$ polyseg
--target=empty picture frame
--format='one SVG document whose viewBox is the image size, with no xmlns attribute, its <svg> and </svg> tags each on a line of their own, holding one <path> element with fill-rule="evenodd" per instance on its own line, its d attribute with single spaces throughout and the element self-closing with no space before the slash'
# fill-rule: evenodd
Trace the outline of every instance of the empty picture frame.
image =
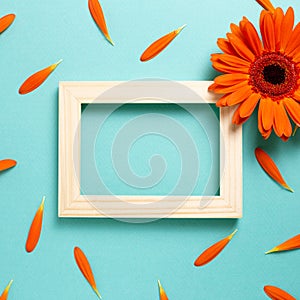
<svg viewBox="0 0 300 300">
<path fill-rule="evenodd" d="M 92 217 L 101 218 L 105 217 L 120 218 L 242 218 L 242 128 L 232 125 L 231 120 L 235 108 L 230 107 L 220 108 L 219 115 L 220 146 L 219 150 L 220 156 L 220 183 L 218 195 L 206 196 L 188 194 L 184 195 L 115 195 L 111 194 L 87 195 L 81 193 L 80 177 L 81 161 L 81 122 L 82 106 L 96 104 L 114 104 L 121 105 L 130 103 L 141 104 L 175 103 L 181 106 L 188 104 L 199 104 L 204 105 L 215 103 L 220 97 L 208 91 L 209 81 L 181 81 L 175 82 L 161 80 L 157 81 L 140 81 L 120 82 L 112 81 L 90 82 L 60 82 L 59 87 L 59 144 L 58 183 L 58 217 Z"/>
</svg>

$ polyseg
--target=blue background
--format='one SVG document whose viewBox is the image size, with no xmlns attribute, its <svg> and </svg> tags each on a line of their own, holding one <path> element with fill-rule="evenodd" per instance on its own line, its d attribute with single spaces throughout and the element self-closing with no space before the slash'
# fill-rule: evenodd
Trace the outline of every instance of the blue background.
<svg viewBox="0 0 300 300">
<path fill-rule="evenodd" d="M 265 142 L 258 134 L 255 114 L 244 127 L 243 153 L 244 189 L 244 218 L 239 220 L 165 220 L 144 224 L 130 224 L 113 220 L 81 219 L 57 219 L 57 138 L 58 126 L 57 89 L 59 80 L 128 80 L 149 77 L 183 80 L 211 80 L 216 74 L 210 67 L 209 54 L 217 51 L 216 38 L 225 36 L 231 22 L 238 22 L 244 14 L 257 24 L 260 7 L 253 1 L 230 0 L 226 1 L 170 0 L 159 1 L 135 0 L 103 0 L 102 4 L 110 31 L 116 46 L 112 47 L 104 39 L 90 17 L 86 1 L 34 0 L 3 0 L 0 5 L 1 15 L 14 12 L 17 16 L 13 25 L 0 36 L 1 45 L 0 74 L 0 125 L 0 158 L 15 158 L 19 166 L 0 175 L 0 205 L 1 210 L 0 227 L 0 285 L 3 289 L 11 278 L 15 280 L 10 293 L 10 299 L 95 299 L 96 297 L 79 272 L 73 260 L 73 246 L 78 245 L 85 251 L 92 265 L 99 289 L 105 299 L 158 299 L 156 280 L 160 278 L 170 299 L 264 299 L 263 286 L 267 284 L 277 285 L 299 298 L 300 274 L 299 251 L 265 256 L 264 251 L 299 233 L 300 190 L 298 173 L 299 163 L 300 133 L 286 144 L 273 137 Z M 294 194 L 284 191 L 267 177 L 256 163 L 254 150 L 259 145 L 268 151 L 277 163 L 287 181 L 295 190 Z M 187 27 L 168 49 L 152 61 L 143 64 L 139 62 L 139 56 L 150 42 L 185 23 Z M 41 88 L 26 96 L 19 96 L 17 92 L 20 85 L 30 74 L 60 59 L 64 61 Z M 28 230 L 35 212 L 44 194 L 46 198 L 44 226 L 40 242 L 35 252 L 29 255 L 24 248 Z M 210 264 L 200 269 L 193 267 L 194 259 L 207 247 L 232 232 L 236 227 L 240 230 L 230 244 L 218 258 Z M 277 1 L 273 4 L 285 7 L 289 4 L 294 6 L 299 20 L 299 5 L 297 0 Z"/>
</svg>

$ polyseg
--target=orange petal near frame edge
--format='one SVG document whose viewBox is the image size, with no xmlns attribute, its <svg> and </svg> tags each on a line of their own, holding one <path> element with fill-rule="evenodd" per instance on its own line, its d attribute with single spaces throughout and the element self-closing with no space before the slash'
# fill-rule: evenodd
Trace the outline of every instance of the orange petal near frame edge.
<svg viewBox="0 0 300 300">
<path fill-rule="evenodd" d="M 283 251 L 286 251 L 298 249 L 300 248 L 300 234 L 291 238 L 279 245 L 273 248 L 265 253 L 266 254 Z"/>
<path fill-rule="evenodd" d="M 9 291 L 11 286 L 13 282 L 13 281 L 12 279 L 4 290 L 1 296 L 0 295 L 0 300 L 7 300 Z"/>
<path fill-rule="evenodd" d="M 264 292 L 265 292 L 267 296 L 274 300 L 296 300 L 296 298 L 295 298 L 283 290 L 277 287 L 273 286 L 265 286 L 264 288 Z"/>
<path fill-rule="evenodd" d="M 160 280 L 158 280 L 159 293 L 160 299 L 161 300 L 168 300 L 168 298 L 160 282 Z"/>
<path fill-rule="evenodd" d="M 33 251 L 38 243 L 40 236 L 42 227 L 43 219 L 44 205 L 45 197 L 43 197 L 42 201 L 37 211 L 33 220 L 29 231 L 28 236 L 26 243 L 26 251 L 29 253 Z"/>
<path fill-rule="evenodd" d="M 13 22 L 14 21 L 16 16 L 14 15 L 16 14 L 9 14 L 5 16 L 4 15 L 1 19 L 0 17 L 0 34 L 4 32 Z"/>
<path fill-rule="evenodd" d="M 35 73 L 26 79 L 19 89 L 19 94 L 26 94 L 31 92 L 39 87 L 48 77 L 56 68 L 62 61 L 63 60 L 59 60 L 58 62 L 47 67 Z"/>
<path fill-rule="evenodd" d="M 140 58 L 141 61 L 144 62 L 150 60 L 156 56 L 166 48 L 182 30 L 187 25 L 184 25 L 169 33 L 152 43 L 143 53 Z"/>
<path fill-rule="evenodd" d="M 208 248 L 195 260 L 194 265 L 198 267 L 206 264 L 213 260 L 226 246 L 231 240 L 237 231 L 237 228 L 233 233 Z"/>
<path fill-rule="evenodd" d="M 256 0 L 256 2 L 260 5 L 266 10 L 270 11 L 272 13 L 276 12 L 275 11 L 275 9 L 273 5 L 270 0 Z"/>
<path fill-rule="evenodd" d="M 292 188 L 287 185 L 274 161 L 272 159 L 267 153 L 260 148 L 256 148 L 255 151 L 255 155 L 258 162 L 265 172 L 275 181 L 290 192 L 294 192 Z"/>
<path fill-rule="evenodd" d="M 97 25 L 100 29 L 103 34 L 108 41 L 114 46 L 114 44 L 108 32 L 108 31 L 105 19 L 102 8 L 99 1 L 97 0 L 89 0 L 88 5 L 91 15 Z"/>
<path fill-rule="evenodd" d="M 97 288 L 93 273 L 91 267 L 87 258 L 83 252 L 79 247 L 75 247 L 74 250 L 74 254 L 75 260 L 79 269 L 94 291 L 97 295 L 100 300 L 101 298 L 101 296 Z"/>
<path fill-rule="evenodd" d="M 16 166 L 17 162 L 15 160 L 9 159 L 3 159 L 5 160 L 0 160 L 0 172 L 11 168 L 15 166 Z"/>
</svg>

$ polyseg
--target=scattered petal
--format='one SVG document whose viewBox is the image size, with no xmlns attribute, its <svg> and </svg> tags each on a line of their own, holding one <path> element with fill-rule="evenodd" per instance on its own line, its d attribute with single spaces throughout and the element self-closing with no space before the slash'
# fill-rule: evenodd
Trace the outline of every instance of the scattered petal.
<svg viewBox="0 0 300 300">
<path fill-rule="evenodd" d="M 159 280 L 158 279 L 159 292 L 160 300 L 168 300 L 168 298 Z"/>
<path fill-rule="evenodd" d="M 15 166 L 16 166 L 17 162 L 15 160 L 9 159 L 3 159 L 5 160 L 0 160 L 0 172 L 11 168 Z"/>
<path fill-rule="evenodd" d="M 13 282 L 13 280 L 11 280 L 5 289 L 0 297 L 0 300 L 6 300 L 8 298 L 8 294 L 11 286 Z"/>
<path fill-rule="evenodd" d="M 255 151 L 255 155 L 258 162 L 263 169 L 269 176 L 283 187 L 291 192 L 294 192 L 292 188 L 287 185 L 275 163 L 269 155 L 264 151 L 260 148 L 256 148 Z"/>
<path fill-rule="evenodd" d="M 169 33 L 152 43 L 143 53 L 140 58 L 140 59 L 142 62 L 147 61 L 152 59 L 165 49 L 173 40 L 182 30 L 186 25 L 184 25 Z"/>
<path fill-rule="evenodd" d="M 296 298 L 295 298 L 283 290 L 277 287 L 273 286 L 265 286 L 264 289 L 265 293 L 273 300 L 296 300 Z"/>
<path fill-rule="evenodd" d="M 47 67 L 35 73 L 25 80 L 23 84 L 21 86 L 19 90 L 19 94 L 26 94 L 31 92 L 40 86 L 56 68 L 62 61 L 63 60 L 59 60 L 58 62 Z"/>
<path fill-rule="evenodd" d="M 237 231 L 237 228 L 233 233 L 211 246 L 207 249 L 195 260 L 194 265 L 198 267 L 206 264 L 213 260 L 215 257 L 219 255 L 219 254 L 226 246 L 231 240 Z"/>
<path fill-rule="evenodd" d="M 78 267 L 83 275 L 91 286 L 94 291 L 97 295 L 100 300 L 101 298 L 101 296 L 97 288 L 93 273 L 89 263 L 85 255 L 82 250 L 78 247 L 75 247 L 74 250 L 74 256 Z"/>
<path fill-rule="evenodd" d="M 277 246 L 270 250 L 265 253 L 267 254 L 275 252 L 285 251 L 299 249 L 300 247 L 300 234 L 299 234 Z"/>
<path fill-rule="evenodd" d="M 98 0 L 89 0 L 88 5 L 91 15 L 97 25 L 100 29 L 107 40 L 113 45 L 115 45 L 114 44 L 108 32 L 108 31 L 105 19 L 102 8 Z"/>
<path fill-rule="evenodd" d="M 43 197 L 42 201 L 37 211 L 33 220 L 29 231 L 28 236 L 26 243 L 26 251 L 29 253 L 33 251 L 38 243 L 40 236 L 42 227 L 43 219 L 44 205 L 45 197 Z"/>
<path fill-rule="evenodd" d="M 13 22 L 15 18 L 15 14 L 9 14 L 5 16 L 4 15 L 1 19 L 0 17 L 0 34 L 4 32 Z"/>
</svg>

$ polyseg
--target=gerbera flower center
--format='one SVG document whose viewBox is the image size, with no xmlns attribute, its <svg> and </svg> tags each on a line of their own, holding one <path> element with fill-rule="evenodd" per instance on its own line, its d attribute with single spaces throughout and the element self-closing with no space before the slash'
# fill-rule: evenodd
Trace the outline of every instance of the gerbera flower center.
<svg viewBox="0 0 300 300">
<path fill-rule="evenodd" d="M 266 53 L 261 56 L 253 62 L 249 70 L 250 78 L 249 82 L 253 87 L 256 92 L 261 94 L 274 100 L 277 100 L 283 97 L 287 97 L 292 95 L 297 88 L 297 80 L 299 72 L 297 68 L 295 63 L 288 57 L 279 53 Z"/>
</svg>

